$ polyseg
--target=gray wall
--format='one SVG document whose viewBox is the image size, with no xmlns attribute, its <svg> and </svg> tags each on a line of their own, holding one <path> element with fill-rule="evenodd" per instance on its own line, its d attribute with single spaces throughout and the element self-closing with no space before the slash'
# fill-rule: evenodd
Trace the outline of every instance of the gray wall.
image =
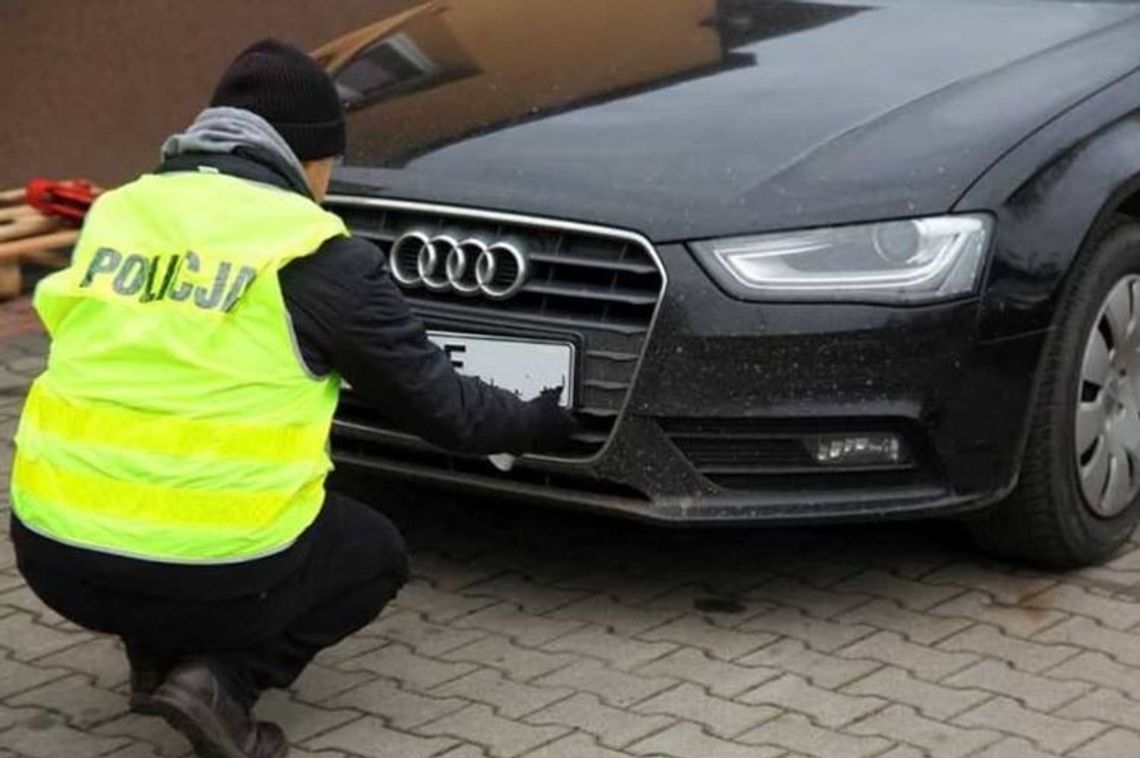
<svg viewBox="0 0 1140 758">
<path fill-rule="evenodd" d="M 407 0 L 0 0 L 0 189 L 17 186 L 33 176 L 86 176 L 108 185 L 118 184 L 153 166 L 161 139 L 187 122 L 202 107 L 222 69 L 242 47 L 264 36 L 275 35 L 309 49 L 356 27 L 379 20 L 396 8 L 407 6 Z"/>
</svg>

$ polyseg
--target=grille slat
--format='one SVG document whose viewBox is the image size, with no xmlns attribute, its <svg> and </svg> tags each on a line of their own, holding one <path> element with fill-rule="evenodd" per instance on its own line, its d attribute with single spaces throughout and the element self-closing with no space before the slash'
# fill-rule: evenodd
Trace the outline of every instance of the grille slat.
<svg viewBox="0 0 1140 758">
<path fill-rule="evenodd" d="M 586 352 L 586 358 L 624 363 L 635 362 L 638 358 L 637 354 L 629 353 L 623 353 L 611 351 L 597 350 L 590 350 Z"/>
<path fill-rule="evenodd" d="M 608 418 L 606 419 L 616 418 L 619 410 L 611 408 L 605 408 L 597 406 L 584 406 L 576 409 L 575 412 L 579 414 L 601 418 Z"/>
<path fill-rule="evenodd" d="M 570 329 L 582 328 L 608 332 L 629 336 L 642 336 L 648 333 L 648 325 L 612 320 L 593 319 L 565 316 L 555 316 L 517 311 L 507 308 L 497 308 L 491 303 L 477 303 L 473 301 L 467 308 L 455 308 L 454 310 L 466 314 L 475 311 L 507 315 L 518 313 L 520 322 L 529 322 L 536 325 L 558 327 Z M 407 297 L 414 310 L 417 305 L 428 307 L 434 310 L 442 310 L 441 306 L 450 305 L 418 297 Z"/>
<path fill-rule="evenodd" d="M 544 219 L 380 199 L 333 196 L 328 199 L 330 210 L 340 214 L 351 231 L 376 243 L 387 254 L 397 238 L 414 229 L 428 235 L 448 234 L 458 239 L 476 238 L 488 244 L 506 240 L 524 254 L 531 264 L 530 278 L 514 296 L 503 299 L 416 287 L 404 287 L 410 306 L 429 328 L 543 340 L 566 340 L 578 346 L 576 412 L 581 425 L 573 454 L 588 458 L 597 453 L 610 437 L 627 400 L 664 287 L 664 273 L 654 251 L 645 240 L 626 232 Z M 382 421 L 348 392 L 338 414 L 345 421 L 383 430 Z"/>
<path fill-rule="evenodd" d="M 628 260 L 606 260 L 551 251 L 530 252 L 529 256 L 532 261 L 560 265 L 585 267 L 625 272 L 635 274 L 657 274 L 657 268 L 651 263 L 644 263 Z"/>
<path fill-rule="evenodd" d="M 654 305 L 659 297 L 655 294 L 647 294 L 641 291 L 615 287 L 605 288 L 586 285 L 576 285 L 568 286 L 551 283 L 530 283 L 523 288 L 525 292 L 569 298 L 582 298 L 600 300 L 606 300 L 636 305 Z"/>
<path fill-rule="evenodd" d="M 584 386 L 607 391 L 622 391 L 626 390 L 630 387 L 629 383 L 595 379 L 587 379 L 582 382 Z"/>
</svg>

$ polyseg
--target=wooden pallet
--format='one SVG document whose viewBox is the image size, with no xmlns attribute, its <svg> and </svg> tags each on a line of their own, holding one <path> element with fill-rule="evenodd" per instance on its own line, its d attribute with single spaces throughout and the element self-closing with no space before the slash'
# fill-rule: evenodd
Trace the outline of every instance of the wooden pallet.
<svg viewBox="0 0 1140 758">
<path fill-rule="evenodd" d="M 15 297 L 22 293 L 24 288 L 23 264 L 31 263 L 51 267 L 62 267 L 68 264 L 67 250 L 77 241 L 79 232 L 67 226 L 63 220 L 43 215 L 30 206 L 24 204 L 25 194 L 23 189 L 0 191 L 0 301 Z"/>
</svg>

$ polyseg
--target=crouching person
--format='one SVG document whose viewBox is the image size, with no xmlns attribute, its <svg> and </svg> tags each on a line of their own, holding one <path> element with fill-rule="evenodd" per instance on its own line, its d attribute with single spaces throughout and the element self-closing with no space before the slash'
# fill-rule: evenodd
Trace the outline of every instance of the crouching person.
<svg viewBox="0 0 1140 758">
<path fill-rule="evenodd" d="M 345 147 L 345 119 L 333 83 L 316 63 L 295 48 L 268 39 L 242 52 L 224 75 L 209 106 L 188 130 L 167 140 L 159 169 L 99 198 L 88 217 L 70 267 L 41 282 L 34 303 L 52 338 L 48 367 L 31 388 L 18 433 L 12 485 L 12 532 L 21 572 L 44 603 L 79 625 L 122 638 L 131 668 L 131 706 L 160 716 L 188 737 L 202 757 L 283 757 L 288 746 L 278 725 L 253 721 L 250 710 L 264 688 L 289 686 L 316 654 L 372 621 L 408 578 L 403 540 L 389 519 L 362 504 L 325 490 L 328 433 L 343 378 L 396 425 L 440 445 L 478 453 L 556 450 L 572 433 L 573 421 L 551 391 L 530 402 L 455 372 L 445 354 L 432 344 L 389 277 L 383 254 L 369 242 L 350 237 L 340 219 L 320 208 L 333 164 Z"/>
</svg>

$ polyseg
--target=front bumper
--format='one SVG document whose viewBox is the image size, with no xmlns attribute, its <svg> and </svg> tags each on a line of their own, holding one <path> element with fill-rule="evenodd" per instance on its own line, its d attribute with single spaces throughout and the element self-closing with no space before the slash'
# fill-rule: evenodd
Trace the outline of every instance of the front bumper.
<svg viewBox="0 0 1140 758">
<path fill-rule="evenodd" d="M 1016 481 L 1043 332 L 994 342 L 980 341 L 976 301 L 917 308 L 841 305 L 755 304 L 732 299 L 715 286 L 681 244 L 656 249 L 670 278 L 631 393 L 609 441 L 594 458 L 577 461 L 525 457 L 506 475 L 483 459 L 454 456 L 361 421 L 348 401 L 333 426 L 333 458 L 342 470 L 393 476 L 485 493 L 561 503 L 660 521 L 691 522 L 858 520 L 951 513 L 983 506 L 1009 493 Z M 816 470 L 779 454 L 794 438 L 815 433 L 881 432 L 899 433 L 913 452 L 914 467 L 889 471 Z M 712 444 L 714 462 L 730 454 L 734 467 L 708 465 L 707 449 Z M 757 465 L 748 465 L 750 446 L 755 447 Z"/>
</svg>

